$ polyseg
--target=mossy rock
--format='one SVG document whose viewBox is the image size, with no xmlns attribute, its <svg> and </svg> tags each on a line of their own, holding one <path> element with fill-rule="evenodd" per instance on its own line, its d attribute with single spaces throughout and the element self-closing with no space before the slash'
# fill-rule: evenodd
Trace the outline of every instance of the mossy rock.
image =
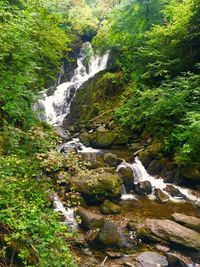
<svg viewBox="0 0 200 267">
<path fill-rule="evenodd" d="M 116 199 L 120 198 L 121 194 L 121 191 L 122 181 L 118 175 L 117 174 L 107 173 L 90 173 L 88 174 L 84 174 L 74 177 L 71 178 L 70 185 L 71 190 L 74 191 L 79 192 L 83 196 L 87 203 L 98 203 L 103 201 L 106 199 Z"/>
<path fill-rule="evenodd" d="M 103 132 L 95 132 L 91 134 L 91 146 L 95 148 L 110 148 L 113 144 L 117 136 L 117 134 L 115 132 L 111 131 L 105 131 Z"/>
<path fill-rule="evenodd" d="M 117 155 L 116 155 L 112 153 L 105 153 L 104 156 L 104 162 L 106 163 L 111 167 L 116 167 L 118 164 L 118 159 Z"/>
<path fill-rule="evenodd" d="M 108 200 L 105 200 L 101 206 L 100 205 L 100 210 L 102 214 L 106 215 L 111 214 L 119 214 L 121 211 L 121 207 Z"/>
<path fill-rule="evenodd" d="M 198 183 L 200 180 L 200 168 L 199 166 L 195 166 L 189 165 L 187 166 L 185 166 L 182 171 L 182 175 L 186 178 L 197 181 Z"/>
<path fill-rule="evenodd" d="M 79 138 L 82 144 L 86 146 L 87 147 L 91 146 L 90 145 L 90 139 L 91 141 L 90 135 L 86 132 L 84 132 L 80 134 Z"/>
</svg>

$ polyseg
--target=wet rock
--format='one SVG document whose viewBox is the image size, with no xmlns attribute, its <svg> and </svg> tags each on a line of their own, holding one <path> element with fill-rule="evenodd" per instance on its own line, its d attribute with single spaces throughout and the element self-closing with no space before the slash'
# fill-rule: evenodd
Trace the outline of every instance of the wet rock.
<svg viewBox="0 0 200 267">
<path fill-rule="evenodd" d="M 173 243 L 200 251 L 200 234 L 194 231 L 176 223 L 176 222 L 169 220 L 147 219 L 143 223 L 137 226 L 137 236 L 142 239 L 154 240 L 155 241 L 164 242 L 168 244 Z"/>
<path fill-rule="evenodd" d="M 121 211 L 121 207 L 115 204 L 108 200 L 105 200 L 101 206 L 100 205 L 100 209 L 101 213 L 106 215 L 109 214 L 119 214 Z"/>
<path fill-rule="evenodd" d="M 102 243 L 102 245 L 106 247 L 109 246 L 117 246 L 119 244 L 120 238 L 120 234 L 117 225 L 113 222 L 109 221 L 108 220 L 100 230 L 97 238 L 100 243 Z"/>
<path fill-rule="evenodd" d="M 151 162 L 148 167 L 147 170 L 147 172 L 151 175 L 155 175 L 159 174 L 162 170 L 162 168 L 161 161 L 156 159 L 156 160 L 151 161 Z"/>
<path fill-rule="evenodd" d="M 172 217 L 176 222 L 181 224 L 188 228 L 192 229 L 196 231 L 200 232 L 200 218 L 192 217 L 194 216 L 189 216 L 182 214 L 178 213 L 174 213 L 173 215 L 172 213 Z"/>
<path fill-rule="evenodd" d="M 61 136 L 64 140 L 65 141 L 67 142 L 72 140 L 72 138 L 70 132 L 68 130 L 64 130 L 62 127 L 58 126 L 55 127 L 55 128 L 59 136 Z"/>
<path fill-rule="evenodd" d="M 87 238 L 87 239 L 91 246 L 97 249 L 102 249 L 107 247 L 111 247 L 118 246 L 118 245 L 120 241 L 120 234 L 117 226 L 114 222 L 108 221 L 107 220 L 101 229 L 94 231 L 88 233 Z"/>
<path fill-rule="evenodd" d="M 84 132 L 80 134 L 79 137 L 81 143 L 87 147 L 91 146 L 90 145 L 90 135 L 86 132 Z"/>
<path fill-rule="evenodd" d="M 144 182 L 139 182 L 135 187 L 136 192 L 141 195 L 150 195 L 152 192 L 152 186 L 150 182 L 148 181 L 142 181 Z"/>
<path fill-rule="evenodd" d="M 167 267 L 168 265 L 168 263 L 166 257 L 159 254 L 155 252 L 142 252 L 136 259 L 136 266 L 139 267 Z"/>
<path fill-rule="evenodd" d="M 116 167 L 118 164 L 118 160 L 117 155 L 116 155 L 112 153 L 105 153 L 104 156 L 104 162 L 106 163 L 111 167 Z"/>
<path fill-rule="evenodd" d="M 166 194 L 160 189 L 155 189 L 154 193 L 156 197 L 160 203 L 165 203 L 169 201 L 169 196 Z"/>
<path fill-rule="evenodd" d="M 107 256 L 112 259 L 118 259 L 124 256 L 123 255 L 123 254 L 119 252 L 116 252 L 111 250 L 107 250 L 106 253 Z"/>
<path fill-rule="evenodd" d="M 118 173 L 122 179 L 125 187 L 126 191 L 129 192 L 132 190 L 133 190 L 134 186 L 134 182 L 133 171 L 130 167 L 123 167 L 119 169 Z"/>
<path fill-rule="evenodd" d="M 78 207 L 76 213 L 80 218 L 81 221 L 80 226 L 84 229 L 86 230 L 98 228 L 102 227 L 104 223 L 104 217 L 101 215 L 90 211 L 82 207 Z"/>
<path fill-rule="evenodd" d="M 173 253 L 166 253 L 166 257 L 168 262 L 168 266 L 171 267 L 187 267 L 188 265 L 177 255 Z"/>
<path fill-rule="evenodd" d="M 122 181 L 118 175 L 117 174 L 107 173 L 108 172 L 100 173 L 95 173 L 95 174 L 91 172 L 91 173 L 81 175 L 74 177 L 71 178 L 70 183 L 70 187 L 72 191 L 80 192 L 86 201 L 86 203 L 97 203 L 101 202 L 106 199 L 116 199 L 120 197 L 121 195 L 121 191 Z"/>
<path fill-rule="evenodd" d="M 101 132 L 107 131 L 106 130 L 104 126 L 100 126 L 95 130 Z"/>
<path fill-rule="evenodd" d="M 172 185 L 167 185 L 164 189 L 164 191 L 169 193 L 172 197 L 176 198 L 187 199 L 186 196 L 181 193 L 179 189 L 176 188 Z"/>
</svg>

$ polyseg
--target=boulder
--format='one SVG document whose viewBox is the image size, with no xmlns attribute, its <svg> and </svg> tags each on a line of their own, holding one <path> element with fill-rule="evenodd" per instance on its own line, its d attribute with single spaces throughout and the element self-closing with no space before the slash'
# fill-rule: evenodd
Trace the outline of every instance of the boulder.
<svg viewBox="0 0 200 267">
<path fill-rule="evenodd" d="M 160 189 L 156 189 L 155 188 L 154 193 L 156 197 L 160 203 L 165 203 L 169 201 L 169 196 L 166 194 Z"/>
<path fill-rule="evenodd" d="M 80 142 L 87 147 L 91 146 L 90 145 L 90 135 L 86 132 L 84 132 L 80 134 L 79 137 Z"/>
<path fill-rule="evenodd" d="M 166 187 L 164 189 L 165 192 L 169 193 L 172 197 L 176 198 L 187 199 L 186 196 L 181 193 L 179 189 L 178 189 L 172 185 L 166 185 Z"/>
<path fill-rule="evenodd" d="M 172 214 L 173 221 L 174 219 L 176 222 L 181 224 L 196 231 L 200 232 L 200 218 L 195 217 L 191 216 L 188 216 L 183 214 L 177 213 L 176 213 Z"/>
<path fill-rule="evenodd" d="M 119 244 L 120 238 L 120 234 L 117 225 L 113 222 L 109 221 L 108 220 L 100 230 L 98 234 L 97 239 L 102 245 L 106 247 L 109 246 L 115 246 Z"/>
<path fill-rule="evenodd" d="M 123 146 L 127 144 L 129 140 L 129 136 L 124 132 L 119 132 L 121 131 L 117 132 L 116 131 L 116 136 L 114 140 L 113 145 L 118 146 Z"/>
<path fill-rule="evenodd" d="M 130 167 L 123 167 L 119 169 L 118 173 L 121 178 L 122 178 L 126 191 L 129 192 L 132 190 L 133 190 L 134 186 L 134 182 L 133 171 Z"/>
<path fill-rule="evenodd" d="M 180 245 L 185 247 L 192 248 L 198 251 L 200 251 L 200 234 L 194 231 L 176 223 L 176 222 L 169 220 L 147 219 L 143 222 L 143 223 L 138 225 L 137 228 L 137 235 L 139 238 L 157 241 L 160 242 L 164 242 L 168 244 L 172 243 Z"/>
<path fill-rule="evenodd" d="M 162 256 L 161 254 L 154 252 L 142 252 L 136 259 L 136 266 L 139 267 L 166 267 L 168 266 L 168 262 L 165 256 Z"/>
<path fill-rule="evenodd" d="M 122 182 L 121 178 L 116 174 L 108 173 L 109 172 L 99 173 L 95 173 L 95 174 L 91 172 L 92 173 L 85 173 L 81 175 L 74 177 L 71 178 L 70 183 L 70 187 L 72 191 L 75 191 L 81 193 L 81 194 L 88 203 L 97 203 L 101 202 L 106 199 L 115 199 L 120 198 L 121 194 L 121 190 Z"/>
<path fill-rule="evenodd" d="M 148 167 L 147 170 L 147 172 L 151 175 L 158 175 L 162 170 L 163 165 L 162 167 L 161 162 L 161 161 L 156 159 L 152 161 L 151 162 Z"/>
<path fill-rule="evenodd" d="M 91 146 L 95 148 L 110 148 L 113 144 L 116 137 L 116 136 L 115 132 L 111 131 L 106 131 L 100 132 L 94 131 L 96 132 L 91 133 Z"/>
<path fill-rule="evenodd" d="M 144 182 L 139 182 L 135 187 L 136 192 L 141 195 L 150 195 L 152 192 L 152 186 L 150 182 L 148 181 L 142 181 Z"/>
<path fill-rule="evenodd" d="M 104 222 L 104 217 L 101 215 L 90 211 L 82 207 L 78 207 L 76 213 L 80 218 L 80 226 L 85 230 L 87 230 L 99 228 L 103 226 Z"/>
<path fill-rule="evenodd" d="M 118 164 L 118 160 L 117 155 L 116 155 L 112 153 L 105 153 L 104 156 L 104 162 L 106 163 L 111 167 L 116 167 Z"/>
<path fill-rule="evenodd" d="M 115 204 L 108 200 L 105 200 L 101 206 L 100 205 L 100 209 L 101 213 L 106 215 L 109 214 L 119 214 L 121 211 L 121 207 Z"/>
</svg>

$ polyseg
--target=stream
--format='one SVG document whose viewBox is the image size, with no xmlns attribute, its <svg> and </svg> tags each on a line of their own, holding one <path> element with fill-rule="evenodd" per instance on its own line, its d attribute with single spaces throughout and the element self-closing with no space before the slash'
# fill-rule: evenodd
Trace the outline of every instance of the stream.
<svg viewBox="0 0 200 267">
<path fill-rule="evenodd" d="M 200 199 L 198 194 L 191 189 L 185 188 L 175 185 L 172 186 L 181 193 L 175 196 L 166 191 L 165 192 L 170 201 L 161 204 L 156 201 L 155 190 L 159 189 L 163 191 L 167 185 L 161 177 L 154 177 L 148 174 L 140 159 L 136 157 L 133 161 L 129 160 L 132 158 L 132 151 L 124 148 L 108 150 L 96 149 L 84 146 L 78 138 L 74 138 L 70 141 L 62 144 L 59 148 L 60 152 L 65 152 L 72 148 L 74 149 L 88 161 L 92 161 L 99 157 L 103 159 L 104 155 L 109 152 L 116 154 L 120 159 L 120 163 L 116 166 L 116 173 L 120 172 L 120 168 L 128 168 L 132 170 L 134 175 L 134 184 L 149 181 L 152 187 L 152 193 L 147 196 L 143 196 L 139 195 L 133 191 L 127 192 L 125 186 L 122 186 L 122 192 L 121 199 L 116 203 L 121 206 L 122 210 L 120 214 L 105 216 L 107 220 L 112 220 L 123 230 L 126 226 L 128 221 L 133 220 L 139 220 L 148 218 L 161 219 L 170 219 L 173 213 L 183 213 L 190 216 L 200 217 L 199 206 L 200 208 Z M 38 115 L 39 119 L 43 120 L 56 127 L 62 127 L 64 118 L 70 113 L 70 106 L 77 92 L 85 82 L 93 77 L 99 72 L 106 69 L 107 64 L 109 57 L 109 52 L 102 56 L 95 55 L 90 43 L 86 42 L 83 46 L 77 59 L 77 67 L 72 78 L 69 82 L 59 84 L 53 94 L 49 95 L 44 91 L 40 100 L 35 108 L 36 111 L 39 111 Z M 97 266 L 106 260 L 106 264 L 98 266 L 127 266 L 121 264 L 120 259 L 107 259 L 104 252 L 91 249 L 86 246 L 82 249 L 74 249 L 75 254 L 81 258 L 82 266 Z M 62 214 L 64 218 L 64 222 L 74 228 L 78 227 L 74 214 L 74 209 L 64 207 L 58 196 L 53 196 L 54 209 Z M 147 245 L 140 244 L 137 248 L 130 249 L 132 255 L 140 251 L 155 250 L 154 246 L 150 247 Z M 93 212 L 99 213 L 98 206 L 91 206 L 87 208 Z M 125 249 L 123 253 L 126 261 L 130 262 L 131 258 Z M 91 56 L 87 67 L 85 67 L 86 54 L 89 52 Z M 191 261 L 184 266 L 200 266 Z M 136 238 L 133 231 L 131 231 L 132 239 Z"/>
</svg>

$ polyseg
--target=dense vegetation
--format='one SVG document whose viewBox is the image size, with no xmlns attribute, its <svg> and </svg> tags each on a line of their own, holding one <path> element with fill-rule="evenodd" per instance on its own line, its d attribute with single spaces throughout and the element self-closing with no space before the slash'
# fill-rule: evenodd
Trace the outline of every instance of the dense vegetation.
<svg viewBox="0 0 200 267">
<path fill-rule="evenodd" d="M 71 61 L 70 55 L 83 41 L 92 39 L 97 50 L 103 51 L 110 49 L 115 67 L 119 74 L 106 74 L 102 80 L 112 81 L 121 87 L 125 87 L 123 101 L 117 101 L 115 92 L 115 103 L 109 96 L 109 107 L 117 106 L 116 121 L 139 135 L 155 139 L 162 143 L 162 153 L 175 160 L 178 164 L 199 166 L 200 160 L 200 71 L 200 4 L 198 0 L 161 0 L 145 1 L 141 0 L 129 1 L 112 0 L 108 1 L 76 0 L 36 0 L 32 1 L 10 0 L 0 2 L 0 164 L 0 229 L 0 262 L 5 266 L 76 266 L 67 247 L 71 235 L 66 227 L 59 222 L 59 216 L 53 212 L 49 195 L 55 190 L 49 177 L 64 167 L 59 165 L 61 160 L 57 154 L 51 159 L 52 152 L 60 141 L 53 130 L 44 123 L 38 122 L 33 113 L 32 107 L 42 89 L 56 83 L 58 74 L 63 60 Z M 66 166 L 77 165 L 77 159 L 69 159 Z M 96 93 L 109 95 L 109 92 Z"/>
<path fill-rule="evenodd" d="M 200 131 L 200 120 L 199 105 L 200 101 L 199 72 L 200 51 L 199 47 L 200 37 L 200 6 L 199 1 L 195 0 L 174 1 L 156 0 L 149 2 L 136 0 L 127 2 L 114 11 L 99 31 L 94 40 L 94 44 L 104 49 L 111 46 L 116 57 L 116 63 L 119 69 L 123 70 L 126 75 L 129 93 L 129 100 L 125 96 L 124 104 L 117 112 L 117 119 L 129 128 L 130 127 L 135 131 L 148 137 L 152 137 L 157 139 L 163 143 L 163 152 L 167 155 L 175 158 L 176 162 L 180 164 L 199 164 L 200 156 L 198 148 L 200 143 L 199 137 Z M 105 34 L 107 38 L 107 42 L 105 42 Z"/>
</svg>

